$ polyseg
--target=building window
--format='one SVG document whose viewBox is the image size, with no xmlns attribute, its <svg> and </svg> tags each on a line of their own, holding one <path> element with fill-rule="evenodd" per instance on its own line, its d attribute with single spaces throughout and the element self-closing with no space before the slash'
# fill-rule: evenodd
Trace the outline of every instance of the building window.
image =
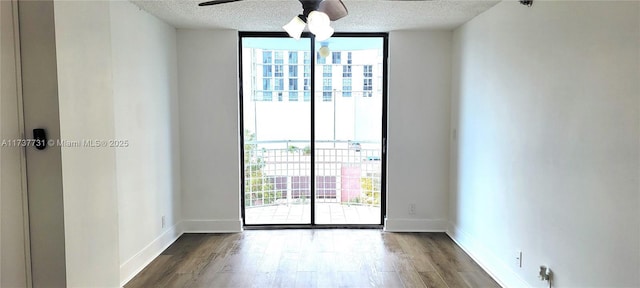
<svg viewBox="0 0 640 288">
<path fill-rule="evenodd" d="M 284 65 L 274 65 L 275 69 L 275 77 L 284 77 L 283 66 Z"/>
<path fill-rule="evenodd" d="M 263 72 L 263 90 L 261 99 L 255 99 L 258 101 L 272 101 L 272 86 L 271 77 L 273 77 L 273 68 L 272 64 L 273 60 L 272 55 L 273 55 L 272 51 L 262 51 Z"/>
<path fill-rule="evenodd" d="M 352 52 L 348 52 L 347 57 L 347 64 L 350 65 L 352 64 Z"/>
<path fill-rule="evenodd" d="M 265 91 L 264 90 L 263 95 L 262 101 L 272 101 L 272 92 L 270 91 Z"/>
<path fill-rule="evenodd" d="M 310 78 L 310 66 L 306 65 L 304 67 L 304 77 L 306 78 Z"/>
<path fill-rule="evenodd" d="M 341 52 L 332 52 L 332 64 L 341 64 Z"/>
<path fill-rule="evenodd" d="M 275 62 L 273 63 L 278 64 L 284 64 L 283 52 L 281 51 L 276 51 L 274 56 Z"/>
<path fill-rule="evenodd" d="M 315 53 L 317 54 L 316 61 L 317 64 L 326 64 L 326 58 L 321 56 L 319 52 Z"/>
<path fill-rule="evenodd" d="M 288 67 L 289 73 L 289 77 L 298 77 L 298 66 L 293 65 L 289 65 Z"/>
<path fill-rule="evenodd" d="M 323 81 L 323 91 L 332 91 L 332 78 L 324 78 Z"/>
<path fill-rule="evenodd" d="M 297 91 L 298 89 L 298 83 L 297 78 L 293 79 L 289 79 L 289 90 L 292 91 Z"/>
<path fill-rule="evenodd" d="M 372 65 L 365 65 L 364 68 L 364 74 L 363 74 L 365 78 L 368 77 L 370 78 L 373 77 L 373 72 Z"/>
<path fill-rule="evenodd" d="M 352 76 L 352 66 L 350 65 L 346 65 L 348 66 L 343 66 L 343 78 L 353 77 Z"/>
<path fill-rule="evenodd" d="M 310 92 L 309 79 L 304 79 L 303 84 L 304 91 L 303 96 L 304 94 L 304 99 L 302 99 L 306 102 L 310 101 Z"/>
<path fill-rule="evenodd" d="M 263 79 L 263 90 L 266 91 L 270 91 L 271 89 L 271 79 Z"/>
<path fill-rule="evenodd" d="M 271 64 L 272 62 L 272 52 L 270 51 L 263 51 L 263 64 Z"/>
<path fill-rule="evenodd" d="M 278 101 L 281 102 L 283 101 L 283 94 L 282 92 L 278 92 Z"/>
<path fill-rule="evenodd" d="M 323 92 L 323 102 L 328 102 L 332 101 L 332 92 Z"/>
<path fill-rule="evenodd" d="M 275 80 L 274 90 L 279 91 L 285 90 L 284 89 L 284 79 L 280 78 L 276 79 Z"/>
<path fill-rule="evenodd" d="M 298 53 L 296 52 L 289 52 L 288 59 L 289 57 L 288 62 L 290 64 L 298 64 Z"/>
<path fill-rule="evenodd" d="M 324 66 L 323 67 L 323 77 L 332 77 L 332 66 L 326 65 Z"/>
<path fill-rule="evenodd" d="M 352 95 L 352 79 L 350 78 L 343 78 L 343 86 L 342 91 L 343 89 L 342 96 L 345 97 L 351 97 Z"/>
<path fill-rule="evenodd" d="M 363 92 L 363 97 L 372 97 L 372 79 L 368 78 L 370 79 L 364 79 Z"/>
<path fill-rule="evenodd" d="M 309 65 L 311 64 L 310 53 L 311 52 L 304 52 L 303 59 L 304 66 L 305 65 Z"/>
<path fill-rule="evenodd" d="M 332 83 L 332 78 L 323 78 L 323 101 L 327 102 L 332 100 L 332 93 L 333 95 L 332 88 L 333 90 Z"/>
<path fill-rule="evenodd" d="M 289 101 L 291 102 L 298 101 L 298 92 L 297 94 L 298 86 L 298 82 L 297 78 L 293 79 L 289 79 Z"/>
<path fill-rule="evenodd" d="M 363 87 L 363 97 L 372 97 L 373 84 L 372 86 L 373 69 L 372 65 L 365 65 L 364 67 L 363 74 L 364 78 Z"/>
<path fill-rule="evenodd" d="M 272 77 L 273 73 L 272 75 L 272 67 L 274 67 L 270 65 L 266 65 L 264 66 L 263 67 L 263 77 Z"/>
<path fill-rule="evenodd" d="M 298 100 L 298 92 L 296 91 L 290 91 L 289 94 L 289 102 L 297 102 Z"/>
</svg>

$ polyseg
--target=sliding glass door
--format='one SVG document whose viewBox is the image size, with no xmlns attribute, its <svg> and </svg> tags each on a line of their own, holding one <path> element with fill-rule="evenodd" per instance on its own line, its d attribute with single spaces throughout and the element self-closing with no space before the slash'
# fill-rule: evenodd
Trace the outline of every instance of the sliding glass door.
<svg viewBox="0 0 640 288">
<path fill-rule="evenodd" d="M 316 184 L 315 203 L 315 219 L 317 224 L 380 224 L 382 203 L 381 183 L 382 167 L 383 80 L 384 39 L 380 37 L 335 37 L 323 42 L 315 42 L 316 56 L 314 127 L 315 155 L 314 164 Z"/>
<path fill-rule="evenodd" d="M 274 38 L 248 37 L 242 39 L 242 101 L 244 153 L 243 161 L 244 171 L 244 197 L 245 224 L 311 224 L 311 104 L 310 81 L 311 55 L 309 51 L 310 39 Z"/>
<path fill-rule="evenodd" d="M 243 154 L 243 217 L 246 225 L 381 225 L 384 212 L 384 126 L 386 34 L 338 35 L 324 42 L 312 42 L 311 38 L 294 39 L 274 34 L 241 33 L 241 98 Z"/>
</svg>

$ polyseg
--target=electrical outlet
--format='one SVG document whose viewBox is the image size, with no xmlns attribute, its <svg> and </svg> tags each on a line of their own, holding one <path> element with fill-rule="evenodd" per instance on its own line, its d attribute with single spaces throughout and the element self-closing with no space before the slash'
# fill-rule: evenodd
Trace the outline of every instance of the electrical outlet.
<svg viewBox="0 0 640 288">
<path fill-rule="evenodd" d="M 412 215 L 416 213 L 416 208 L 415 204 L 409 204 L 409 211 L 408 211 L 410 215 Z"/>
<path fill-rule="evenodd" d="M 548 281 L 551 283 L 548 285 L 552 286 L 551 285 L 552 272 L 551 269 L 543 265 L 540 266 L 539 275 L 539 279 L 542 281 Z"/>
<path fill-rule="evenodd" d="M 165 220 L 165 216 L 163 215 L 161 218 L 161 228 L 165 228 L 166 224 Z"/>
<path fill-rule="evenodd" d="M 515 260 L 516 267 L 521 268 L 522 268 L 522 251 L 517 251 L 516 254 Z"/>
</svg>

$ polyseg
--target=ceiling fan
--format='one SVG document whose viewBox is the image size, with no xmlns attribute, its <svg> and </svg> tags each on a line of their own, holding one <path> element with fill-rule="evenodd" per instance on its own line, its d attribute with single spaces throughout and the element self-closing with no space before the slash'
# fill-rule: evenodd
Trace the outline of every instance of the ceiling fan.
<svg viewBox="0 0 640 288">
<path fill-rule="evenodd" d="M 308 25 L 310 30 L 316 37 L 319 42 L 328 39 L 334 33 L 334 29 L 330 26 L 330 22 L 340 19 L 348 15 L 348 11 L 342 0 L 298 0 L 302 5 L 303 10 L 302 14 L 296 16 L 287 24 L 282 27 L 292 38 L 299 39 L 306 25 Z M 241 1 L 244 0 L 215 0 L 199 3 L 198 6 L 208 6 Z"/>
</svg>

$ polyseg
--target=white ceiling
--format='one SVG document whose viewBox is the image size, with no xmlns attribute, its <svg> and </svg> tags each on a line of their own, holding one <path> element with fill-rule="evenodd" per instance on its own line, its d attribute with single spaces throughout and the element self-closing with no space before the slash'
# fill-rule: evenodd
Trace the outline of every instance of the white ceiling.
<svg viewBox="0 0 640 288">
<path fill-rule="evenodd" d="M 425 1 L 415 0 L 411 1 L 391 0 L 342 0 L 349 11 L 349 15 L 331 24 L 339 32 L 386 32 L 396 30 L 421 29 L 452 29 L 464 23 L 498 3 L 501 0 L 441 0 Z M 298 0 L 249 0 L 204 7 L 197 6 L 198 3 L 207 0 L 129 0 L 141 8 L 178 28 L 213 29 L 231 29 L 243 31 L 283 31 L 281 27 L 288 22 L 295 16 L 302 13 L 302 6 Z"/>
</svg>

